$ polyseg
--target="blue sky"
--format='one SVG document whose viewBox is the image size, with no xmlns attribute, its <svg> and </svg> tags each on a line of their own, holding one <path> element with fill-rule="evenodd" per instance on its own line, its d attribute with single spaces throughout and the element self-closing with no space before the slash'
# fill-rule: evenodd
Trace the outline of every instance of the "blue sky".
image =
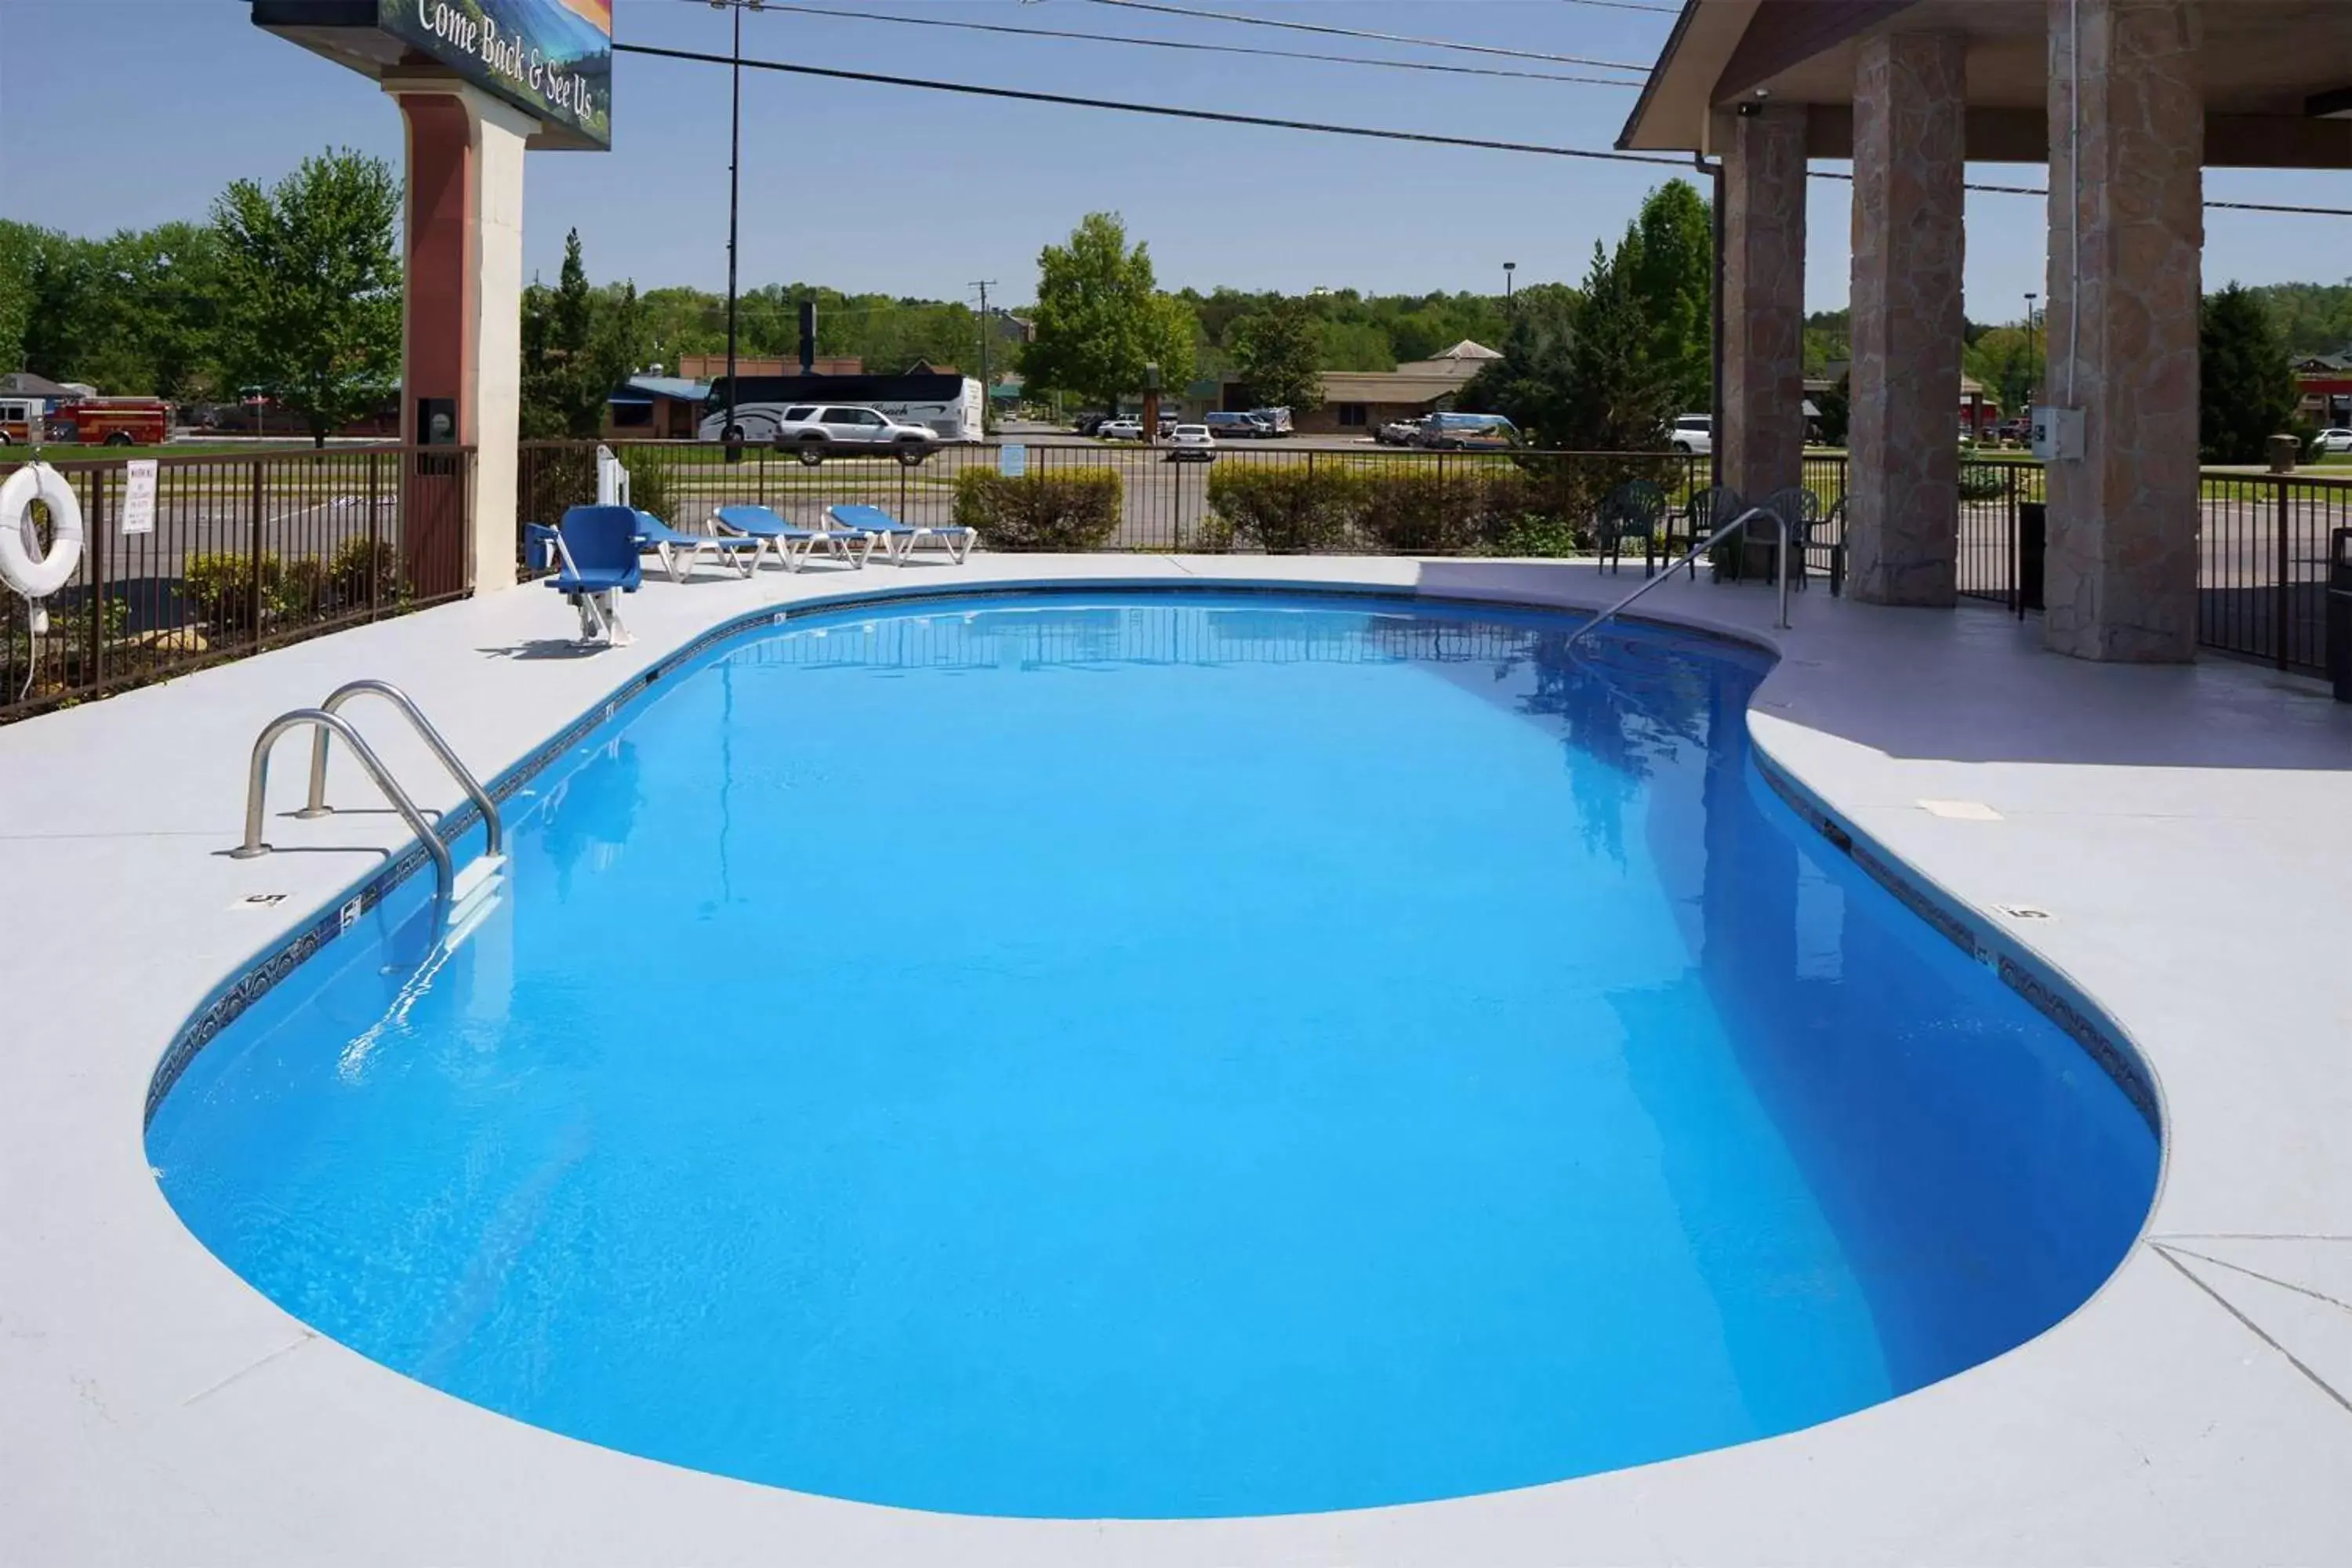
<svg viewBox="0 0 2352 1568">
<path fill-rule="evenodd" d="M 858 290 L 963 298 L 972 279 L 1000 279 L 992 297 L 1018 302 L 1033 291 L 1036 251 L 1092 209 L 1116 209 L 1151 247 L 1163 285 L 1410 291 L 1499 288 L 1502 261 L 1517 260 L 1520 283 L 1580 275 L 1596 238 L 1613 239 L 1662 170 L 1165 121 L 747 72 L 742 273 L 747 285 L 799 279 Z M 87 234 L 203 214 L 215 191 L 240 174 L 270 179 L 329 142 L 401 157 L 397 112 L 369 83 L 250 26 L 245 0 L 0 0 L 0 215 Z M 772 12 L 745 17 L 745 53 L 814 64 L 1240 111 L 1594 148 L 1612 142 L 1633 97 L 1621 89 L 1024 39 Z M 609 153 L 534 153 L 528 168 L 528 268 L 552 277 L 567 227 L 580 227 L 593 276 L 720 287 L 725 267 L 727 78 L 720 68 L 623 56 L 615 61 L 615 148 Z M 1648 61 L 1667 30 L 1667 16 L 1545 0 L 1197 0 L 1211 8 L 1603 58 Z M 814 0 L 845 9 L 1477 64 L 1480 58 L 1114 9 L 1079 0 Z M 2341 280 L 2349 220 L 2210 212 L 2207 281 Z M 1968 312 L 1979 320 L 2013 319 L 2041 280 L 2042 205 L 2033 198 L 1984 195 L 1970 198 Z M 615 0 L 619 36 L 630 41 L 724 51 L 729 18 L 690 0 Z M 1849 187 L 1815 181 L 1810 215 L 1809 303 L 1820 309 L 1845 302 Z M 2209 195 L 2352 205 L 2352 177 L 2223 171 L 2209 174 Z M 2038 184 L 2035 168 L 1984 165 L 1978 177 Z"/>
</svg>

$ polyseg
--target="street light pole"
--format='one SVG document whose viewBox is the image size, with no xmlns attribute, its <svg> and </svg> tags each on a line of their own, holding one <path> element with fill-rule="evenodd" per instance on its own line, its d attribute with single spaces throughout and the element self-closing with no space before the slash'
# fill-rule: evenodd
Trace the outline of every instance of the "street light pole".
<svg viewBox="0 0 2352 1568">
<path fill-rule="evenodd" d="M 2029 378 L 2028 399 L 2030 404 L 2038 386 L 2038 350 L 2036 331 L 2035 305 L 2039 296 L 2037 291 L 2026 291 L 2024 298 L 2027 306 L 2026 321 L 2029 341 L 2028 344 L 2029 355 L 2028 367 Z"/>
<path fill-rule="evenodd" d="M 1517 262 L 1507 260 L 1503 265 L 1506 279 L 1507 319 L 1515 316 L 1514 276 Z"/>
<path fill-rule="evenodd" d="M 724 437 L 730 458 L 740 452 L 740 430 L 737 420 L 738 343 L 738 264 L 740 205 L 741 20 L 743 6 L 739 4 L 729 6 L 732 13 L 730 200 L 728 255 L 727 396 Z"/>
</svg>

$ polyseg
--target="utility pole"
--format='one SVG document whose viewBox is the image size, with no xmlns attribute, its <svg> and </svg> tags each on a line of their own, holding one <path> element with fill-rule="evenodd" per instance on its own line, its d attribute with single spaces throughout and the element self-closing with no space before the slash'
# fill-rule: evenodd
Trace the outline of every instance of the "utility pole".
<svg viewBox="0 0 2352 1568">
<path fill-rule="evenodd" d="M 982 421 L 983 437 L 987 434 L 992 402 L 992 389 L 990 377 L 990 341 L 992 327 L 986 293 L 998 280 L 985 279 L 972 283 L 979 294 L 980 336 L 979 371 L 982 392 Z"/>
<path fill-rule="evenodd" d="M 740 442 L 737 417 L 738 342 L 738 261 L 740 214 L 741 21 L 744 8 L 762 9 L 764 0 L 711 0 L 712 8 L 724 8 L 732 12 L 730 202 L 728 257 L 726 421 L 721 436 L 729 446 L 729 461 L 740 460 Z"/>
</svg>

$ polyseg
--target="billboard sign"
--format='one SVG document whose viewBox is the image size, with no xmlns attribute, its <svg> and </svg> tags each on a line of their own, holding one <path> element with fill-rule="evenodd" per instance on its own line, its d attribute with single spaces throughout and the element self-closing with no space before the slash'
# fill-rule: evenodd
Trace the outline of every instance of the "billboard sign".
<svg viewBox="0 0 2352 1568">
<path fill-rule="evenodd" d="M 611 145 L 612 0 L 378 0 L 378 27 L 543 121 L 567 128 L 599 147 Z"/>
</svg>

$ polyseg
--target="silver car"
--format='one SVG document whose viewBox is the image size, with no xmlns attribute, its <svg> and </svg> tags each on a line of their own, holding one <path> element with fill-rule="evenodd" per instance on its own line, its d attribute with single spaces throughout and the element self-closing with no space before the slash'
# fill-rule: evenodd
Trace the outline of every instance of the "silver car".
<svg viewBox="0 0 2352 1568">
<path fill-rule="evenodd" d="M 829 456 L 890 455 L 908 467 L 918 466 L 929 456 L 937 438 L 929 428 L 899 422 L 874 408 L 852 405 L 799 405 L 786 408 L 777 425 L 775 449 L 795 453 L 803 463 L 814 467 Z"/>
</svg>

